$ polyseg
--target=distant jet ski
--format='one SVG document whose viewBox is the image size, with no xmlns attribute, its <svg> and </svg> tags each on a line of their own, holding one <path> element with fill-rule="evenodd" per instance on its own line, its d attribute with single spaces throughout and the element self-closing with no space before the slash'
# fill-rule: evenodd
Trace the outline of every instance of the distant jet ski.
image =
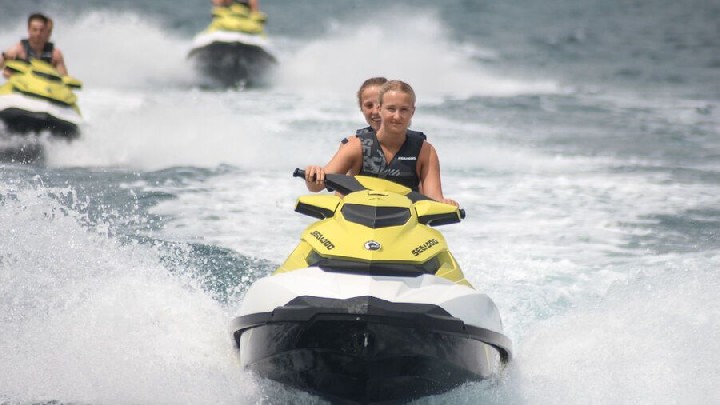
<svg viewBox="0 0 720 405">
<path fill-rule="evenodd" d="M 24 133 L 49 131 L 52 135 L 72 138 L 79 135 L 78 126 L 82 123 L 83 119 L 77 104 L 77 98 L 73 90 L 83 87 L 80 81 L 69 76 L 63 76 L 48 63 L 37 58 L 29 62 L 24 60 L 7 60 L 4 67 L 12 72 L 7 82 L 0 87 L 0 118 L 11 133 Z"/>
<path fill-rule="evenodd" d="M 486 379 L 498 374 L 511 357 L 512 342 L 505 336 L 498 308 L 487 295 L 473 288 L 465 278 L 441 233 L 430 227 L 460 222 L 464 215 L 457 207 L 432 200 L 401 185 L 377 178 L 326 174 L 325 185 L 346 196 L 312 195 L 299 197 L 295 211 L 320 219 L 303 232 L 299 245 L 273 275 L 258 280 L 249 289 L 231 328 L 241 365 L 258 375 L 339 403 L 403 402 L 448 391 L 466 382 Z M 294 174 L 304 179 L 304 172 L 298 169 Z"/>
<path fill-rule="evenodd" d="M 239 84 L 245 84 L 249 85 L 262 84 L 267 78 L 269 72 L 278 62 L 270 50 L 270 45 L 264 30 L 266 15 L 260 12 L 252 12 L 243 4 L 234 4 L 228 7 L 215 7 L 212 12 L 213 18 L 209 27 L 194 38 L 193 45 L 188 57 L 194 61 L 199 71 L 213 81 L 224 86 L 233 86 Z"/>
</svg>

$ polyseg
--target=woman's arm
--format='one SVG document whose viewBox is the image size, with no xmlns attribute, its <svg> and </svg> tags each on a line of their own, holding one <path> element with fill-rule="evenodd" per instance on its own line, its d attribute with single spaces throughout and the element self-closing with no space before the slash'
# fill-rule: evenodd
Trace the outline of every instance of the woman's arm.
<svg viewBox="0 0 720 405">
<path fill-rule="evenodd" d="M 431 198 L 439 201 L 443 199 L 442 187 L 441 184 L 439 159 L 433 146 L 427 142 L 423 142 L 419 156 L 419 171 L 418 175 L 420 180 L 420 188 L 423 194 Z"/>
<path fill-rule="evenodd" d="M 427 142 L 424 142 L 421 149 L 419 158 L 420 160 L 419 174 L 420 182 L 420 189 L 423 194 L 437 201 L 459 206 L 457 202 L 453 200 L 445 198 L 442 191 L 439 160 L 435 148 Z"/>
<path fill-rule="evenodd" d="M 341 144 L 337 152 L 324 168 L 317 166 L 310 166 L 306 167 L 305 172 L 306 185 L 309 191 L 315 192 L 320 191 L 324 188 L 325 173 L 338 174 L 345 174 L 354 175 L 358 173 L 362 162 L 362 150 L 359 139 L 356 136 L 348 137 L 346 142 Z"/>
</svg>

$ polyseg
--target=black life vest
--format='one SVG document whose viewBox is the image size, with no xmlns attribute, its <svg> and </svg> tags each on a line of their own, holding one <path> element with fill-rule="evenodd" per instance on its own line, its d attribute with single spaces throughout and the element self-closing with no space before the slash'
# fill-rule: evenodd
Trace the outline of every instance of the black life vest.
<svg viewBox="0 0 720 405">
<path fill-rule="evenodd" d="M 371 176 L 389 180 L 405 186 L 415 191 L 419 191 L 420 180 L 417 174 L 417 167 L 420 151 L 424 142 L 423 138 L 419 136 L 407 134 L 406 140 L 390 162 L 387 162 L 376 135 L 375 131 L 367 131 L 356 135 L 361 143 L 363 159 L 360 175 Z"/>
<path fill-rule="evenodd" d="M 37 55 L 34 50 L 30 47 L 29 40 L 24 38 L 21 42 L 24 49 L 25 55 L 25 60 L 29 62 L 33 59 L 39 59 L 44 61 L 50 64 L 52 64 L 54 45 L 52 42 L 47 42 L 44 47 L 40 55 Z"/>
</svg>

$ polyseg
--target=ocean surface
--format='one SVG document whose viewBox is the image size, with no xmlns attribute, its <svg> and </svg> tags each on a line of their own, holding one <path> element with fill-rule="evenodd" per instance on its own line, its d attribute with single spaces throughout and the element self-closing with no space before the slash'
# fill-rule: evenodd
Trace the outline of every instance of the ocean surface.
<svg viewBox="0 0 720 405">
<path fill-rule="evenodd" d="M 720 404 L 720 97 L 720 3 L 713 0 L 593 0 L 497 1 L 261 0 L 279 67 L 267 88 L 209 90 L 185 60 L 193 35 L 209 24 L 209 2 L 202 0 L 152 0 L 20 1 L 0 0 L 0 43 L 6 49 L 24 35 L 27 14 L 40 9 L 56 19 L 53 41 L 63 50 L 70 73 L 85 82 L 78 101 L 87 121 L 78 140 L 70 143 L 41 136 L 33 140 L 43 157 L 30 164 L 0 161 L 0 404 L 316 404 L 321 400 L 255 378 L 238 369 L 228 326 L 249 285 L 281 264 L 311 220 L 293 212 L 296 196 L 307 193 L 303 183 L 291 177 L 293 168 L 328 162 L 342 138 L 364 125 L 354 93 L 365 78 L 378 75 L 409 81 L 419 96 L 412 129 L 425 131 L 441 158 L 444 193 L 464 205 L 468 219 L 442 230 L 469 280 L 494 298 L 515 348 L 515 360 L 498 380 L 466 385 L 444 395 L 423 399 L 418 404 Z"/>
</svg>

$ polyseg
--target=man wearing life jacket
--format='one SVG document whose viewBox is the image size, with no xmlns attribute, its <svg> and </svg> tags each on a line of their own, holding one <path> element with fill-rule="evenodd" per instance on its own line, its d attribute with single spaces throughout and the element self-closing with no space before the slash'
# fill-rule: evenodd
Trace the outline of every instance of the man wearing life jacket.
<svg viewBox="0 0 720 405">
<path fill-rule="evenodd" d="M 29 61 L 33 59 L 39 59 L 47 62 L 53 66 L 60 74 L 64 76 L 68 74 L 63 55 L 61 51 L 55 47 L 53 43 L 49 41 L 52 30 L 52 20 L 40 13 L 33 13 L 28 18 L 28 38 L 22 40 L 14 46 L 9 49 L 0 56 L 0 66 L 4 66 L 5 60 L 14 60 L 16 59 Z M 3 75 L 7 78 L 11 73 L 4 69 Z"/>
</svg>

